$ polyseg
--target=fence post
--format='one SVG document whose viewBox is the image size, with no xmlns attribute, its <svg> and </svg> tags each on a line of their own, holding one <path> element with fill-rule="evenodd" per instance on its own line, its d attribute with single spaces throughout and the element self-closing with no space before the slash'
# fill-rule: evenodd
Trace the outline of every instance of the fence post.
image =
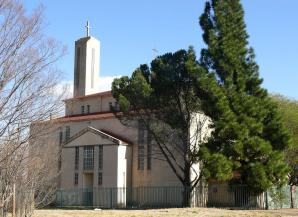
<svg viewBox="0 0 298 217">
<path fill-rule="evenodd" d="M 64 206 L 63 205 L 63 201 L 62 190 L 60 188 L 59 192 L 60 190 L 60 207 Z"/>
<path fill-rule="evenodd" d="M 265 194 L 265 209 L 269 210 L 267 209 L 269 209 L 268 198 L 268 191 L 266 191 Z"/>
<path fill-rule="evenodd" d="M 112 192 L 113 194 L 112 190 L 112 186 L 110 189 L 110 208 L 112 208 Z"/>
<path fill-rule="evenodd" d="M 12 217 L 17 217 L 15 216 L 16 212 L 15 214 L 16 208 L 16 188 L 14 183 L 13 186 L 13 205 L 12 209 L 13 207 L 12 213 Z"/>
</svg>

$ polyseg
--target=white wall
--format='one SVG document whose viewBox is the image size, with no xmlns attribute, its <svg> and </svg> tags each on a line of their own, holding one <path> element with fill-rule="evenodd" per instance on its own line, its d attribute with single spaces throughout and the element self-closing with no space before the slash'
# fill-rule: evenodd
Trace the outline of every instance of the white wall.
<svg viewBox="0 0 298 217">
<path fill-rule="evenodd" d="M 117 183 L 117 187 L 126 187 L 127 185 L 127 168 L 128 170 L 127 166 L 129 162 L 127 159 L 127 153 L 129 148 L 126 146 L 119 146 L 118 149 L 118 160 Z"/>
<path fill-rule="evenodd" d="M 118 146 L 114 145 L 109 145 L 111 146 L 103 146 L 103 168 L 102 172 L 103 178 L 103 182 L 102 187 L 117 187 L 117 176 L 118 156 Z"/>
<path fill-rule="evenodd" d="M 77 98 L 70 99 L 65 101 L 65 114 L 66 116 L 82 114 L 81 111 L 81 106 L 85 107 L 84 111 L 86 112 L 83 114 L 87 114 L 87 105 L 90 105 L 90 113 L 101 112 L 110 112 L 110 108 L 109 103 L 111 102 L 113 106 L 115 106 L 115 102 L 116 100 L 111 96 L 99 96 L 95 97 Z"/>
<path fill-rule="evenodd" d="M 75 75 L 74 84 L 74 95 L 75 97 L 79 96 L 83 96 L 95 93 L 97 93 L 99 89 L 99 77 L 98 79 L 99 74 L 100 44 L 98 40 L 93 37 L 86 37 L 80 39 L 75 42 L 75 52 L 74 71 Z M 94 60 L 94 65 L 93 71 L 94 69 L 93 87 L 91 86 L 92 66 L 92 61 Z M 78 48 L 80 48 L 80 53 L 79 64 L 77 64 L 78 58 Z M 92 53 L 92 49 L 94 49 L 94 59 L 92 60 Z M 77 82 L 79 85 L 77 86 Z"/>
</svg>

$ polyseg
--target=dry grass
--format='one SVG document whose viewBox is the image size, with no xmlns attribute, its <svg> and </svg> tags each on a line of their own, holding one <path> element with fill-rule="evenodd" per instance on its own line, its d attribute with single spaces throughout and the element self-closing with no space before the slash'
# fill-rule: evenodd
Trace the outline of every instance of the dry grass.
<svg viewBox="0 0 298 217">
<path fill-rule="evenodd" d="M 298 209 L 269 210 L 248 210 L 231 210 L 208 208 L 188 208 L 182 209 L 166 209 L 144 210 L 100 210 L 98 211 L 90 210 L 36 210 L 34 217 L 103 217 L 101 216 L 108 217 L 163 217 L 161 216 L 170 217 L 185 217 L 189 216 L 194 217 L 278 217 L 282 216 L 287 217 L 298 217 Z"/>
</svg>

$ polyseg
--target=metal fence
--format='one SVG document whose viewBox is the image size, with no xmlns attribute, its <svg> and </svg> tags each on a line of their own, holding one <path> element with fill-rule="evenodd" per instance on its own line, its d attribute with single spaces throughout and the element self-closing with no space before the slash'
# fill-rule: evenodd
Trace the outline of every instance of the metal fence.
<svg viewBox="0 0 298 217">
<path fill-rule="evenodd" d="M 282 188 L 273 188 L 267 191 L 269 192 L 266 193 L 267 197 L 267 205 L 268 209 L 292 208 L 291 207 L 291 187 L 289 186 L 285 186 Z M 295 186 L 292 192 L 293 200 L 293 206 L 296 208 L 298 208 L 298 186 Z M 296 199 L 296 200 L 294 199 L 295 197 Z"/>
<path fill-rule="evenodd" d="M 113 208 L 158 208 L 183 207 L 183 196 L 185 191 L 183 187 L 135 187 L 133 188 L 102 188 L 68 189 L 61 189 L 57 191 L 56 200 L 56 205 L 59 207 L 90 207 Z M 206 188 L 195 188 L 192 192 L 188 191 L 186 193 L 191 197 L 191 206 L 205 206 L 207 201 Z"/>
<path fill-rule="evenodd" d="M 258 193 L 252 192 L 248 186 L 244 185 L 213 185 L 208 185 L 208 197 L 207 206 L 210 207 L 226 208 L 247 209 L 267 209 L 267 193 Z"/>
<path fill-rule="evenodd" d="M 56 203 L 57 207 L 88 207 L 111 208 L 165 208 L 184 207 L 183 196 L 186 193 L 190 199 L 190 207 L 227 207 L 241 209 L 264 209 L 268 207 L 267 195 L 266 193 L 256 194 L 251 192 L 247 186 L 211 185 L 207 187 L 197 187 L 192 191 L 186 190 L 182 187 L 145 187 L 123 188 L 111 188 L 73 189 L 61 189 L 57 192 Z"/>
</svg>

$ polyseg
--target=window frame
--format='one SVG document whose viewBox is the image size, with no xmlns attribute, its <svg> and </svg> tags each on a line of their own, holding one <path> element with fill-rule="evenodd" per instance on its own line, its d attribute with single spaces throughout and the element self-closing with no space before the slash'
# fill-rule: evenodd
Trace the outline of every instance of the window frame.
<svg viewBox="0 0 298 217">
<path fill-rule="evenodd" d="M 102 186 L 103 182 L 103 177 L 102 172 L 98 172 L 98 184 L 97 182 L 98 186 Z"/>
<path fill-rule="evenodd" d="M 144 170 L 145 166 L 145 127 L 142 121 L 140 119 L 138 122 L 138 155 L 137 160 L 138 170 Z"/>
<path fill-rule="evenodd" d="M 152 141 L 151 136 L 149 132 L 147 132 L 147 170 L 151 170 L 152 168 Z"/>
<path fill-rule="evenodd" d="M 74 185 L 77 186 L 78 184 L 78 175 L 77 171 L 74 175 Z"/>
<path fill-rule="evenodd" d="M 79 150 L 80 148 L 79 147 L 75 147 L 75 170 L 78 170 L 79 168 Z"/>
<path fill-rule="evenodd" d="M 99 152 L 98 157 L 98 169 L 101 170 L 103 169 L 103 145 L 99 145 L 98 148 Z"/>
<path fill-rule="evenodd" d="M 70 126 L 66 126 L 65 129 L 65 141 L 68 141 L 70 138 Z"/>
<path fill-rule="evenodd" d="M 62 128 L 59 128 L 59 145 L 61 146 L 63 142 L 63 133 Z"/>
<path fill-rule="evenodd" d="M 84 170 L 93 170 L 94 168 L 94 146 L 84 146 L 83 159 L 83 166 Z"/>
</svg>

